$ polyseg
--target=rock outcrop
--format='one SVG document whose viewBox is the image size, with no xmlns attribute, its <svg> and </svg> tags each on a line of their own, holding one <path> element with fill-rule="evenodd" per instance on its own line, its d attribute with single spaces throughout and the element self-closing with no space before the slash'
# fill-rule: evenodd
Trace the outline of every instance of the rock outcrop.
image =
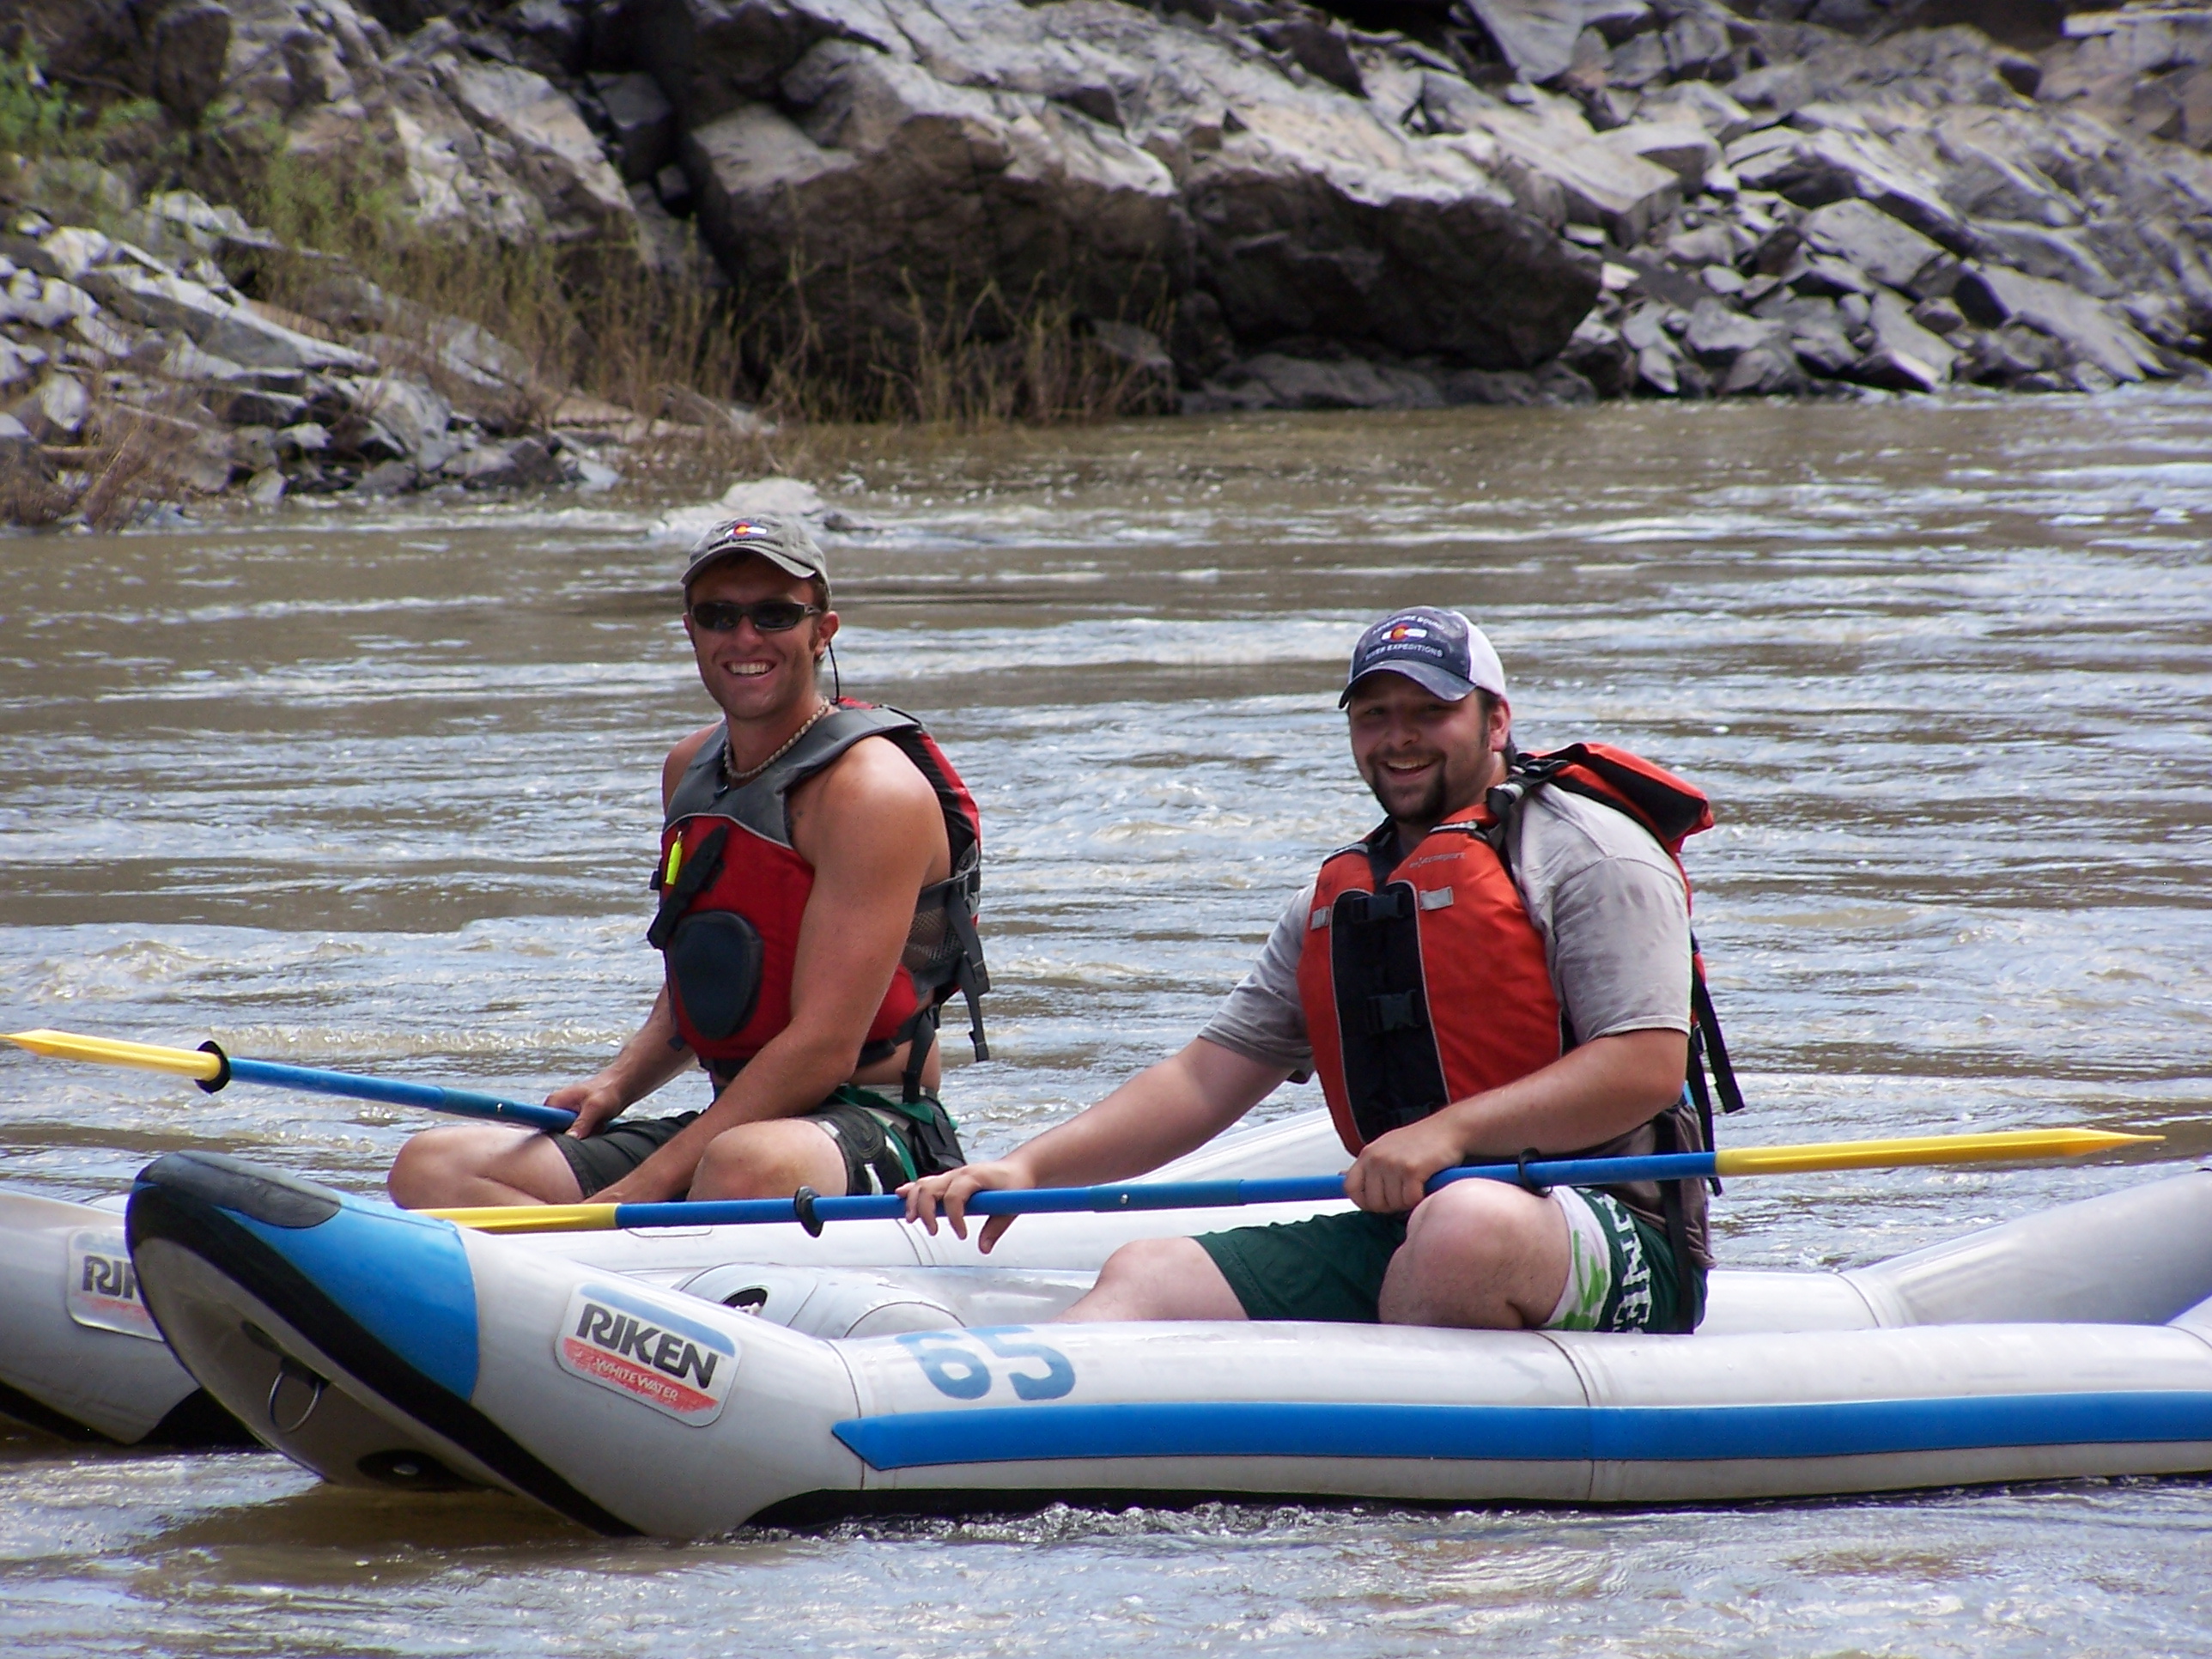
<svg viewBox="0 0 2212 1659">
<path fill-rule="evenodd" d="M 406 307 L 356 278 L 332 283 L 324 317 L 282 312 L 233 288 L 218 261 L 268 249 L 270 240 L 234 213 L 181 191 L 156 195 L 120 216 L 131 236 L 56 222 L 34 205 L 12 210 L 0 237 L 0 508 L 18 518 L 50 519 L 72 510 L 107 521 L 131 501 L 237 494 L 261 506 L 293 495 L 386 494 L 567 483 L 602 488 L 618 476 L 599 451 L 651 434 L 652 425 L 623 410 L 585 408 L 537 380 L 520 354 L 470 325 Z M 332 325 L 362 321 L 364 312 L 398 333 Z M 18 187 L 40 194 L 35 173 Z M 130 481 L 130 501 L 113 493 Z"/>
<path fill-rule="evenodd" d="M 1155 397 L 1194 410 L 1941 390 L 1954 386 L 2081 391 L 2203 371 L 2212 319 L 2212 8 L 2170 3 L 2094 11 L 2065 0 L 1408 0 L 1387 9 L 1265 0 L 0 0 L 0 21 L 40 46 L 56 73 L 135 88 L 215 129 L 275 132 L 297 157 L 381 156 L 404 207 L 423 227 L 646 262 L 679 282 L 728 285 L 763 368 L 792 355 L 855 381 L 1048 318 L 1130 366 Z M 457 335 L 410 364 L 374 342 L 410 332 L 344 307 L 327 342 L 225 294 L 219 236 L 206 270 L 85 255 L 90 229 L 47 227 L 8 289 L 18 424 L 51 421 L 33 352 L 58 328 L 112 358 L 172 360 L 362 387 L 402 369 L 471 421 Z M 254 411 L 307 477 L 315 397 L 289 382 L 230 386 L 207 407 Z M 360 392 L 350 407 L 384 438 L 346 438 L 374 467 L 421 463 Z M 472 479 L 532 472 L 448 458 Z"/>
</svg>

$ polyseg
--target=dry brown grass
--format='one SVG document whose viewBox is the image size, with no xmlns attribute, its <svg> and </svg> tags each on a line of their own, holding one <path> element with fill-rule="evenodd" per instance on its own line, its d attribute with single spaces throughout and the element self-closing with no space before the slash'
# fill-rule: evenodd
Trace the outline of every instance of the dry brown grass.
<svg viewBox="0 0 2212 1659">
<path fill-rule="evenodd" d="M 527 368 L 503 417 L 517 425 L 544 423 L 570 389 L 672 423 L 634 463 L 687 471 L 788 458 L 788 449 L 684 407 L 687 393 L 716 404 L 750 404 L 782 431 L 848 423 L 982 425 L 1097 420 L 1158 407 L 1163 388 L 1150 372 L 1114 356 L 1085 335 L 1067 302 L 1049 294 L 925 296 L 911 286 L 902 327 L 859 342 L 830 340 L 808 309 L 809 274 L 793 267 L 780 290 L 744 299 L 659 274 L 625 246 L 526 246 L 427 234 L 408 220 L 376 158 L 365 155 L 340 167 L 277 153 L 242 190 L 244 211 L 291 247 L 319 249 L 398 302 L 383 318 L 349 320 L 417 343 L 421 369 L 462 408 L 483 399 L 440 370 L 439 332 L 457 319 L 482 326 L 512 347 Z M 331 261 L 297 256 L 266 259 L 255 275 L 262 298 L 328 318 Z"/>
<path fill-rule="evenodd" d="M 35 527 L 76 517 L 96 530 L 112 530 L 129 526 L 155 504 L 206 491 L 215 480 L 228 474 L 228 463 L 210 445 L 205 422 L 188 414 L 102 399 L 95 402 L 77 441 L 40 446 L 35 465 L 27 460 L 0 471 L 0 522 Z"/>
<path fill-rule="evenodd" d="M 894 330 L 873 330 L 862 341 L 833 340 L 808 303 L 814 279 L 794 266 L 779 289 L 761 298 L 750 336 L 757 354 L 763 407 L 794 423 L 872 422 L 975 428 L 1015 423 L 1075 423 L 1157 410 L 1166 390 L 1151 371 L 1114 355 L 1087 334 L 1067 299 L 1039 289 L 1012 300 L 994 283 L 966 295 L 953 289 L 927 296 L 908 281 L 903 314 Z M 1164 318 L 1148 317 L 1154 330 L 1164 331 Z"/>
</svg>

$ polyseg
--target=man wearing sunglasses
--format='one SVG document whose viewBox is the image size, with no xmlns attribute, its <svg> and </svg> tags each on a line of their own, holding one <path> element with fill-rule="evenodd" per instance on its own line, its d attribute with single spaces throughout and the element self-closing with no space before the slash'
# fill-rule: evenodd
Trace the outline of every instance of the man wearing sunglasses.
<svg viewBox="0 0 2212 1659">
<path fill-rule="evenodd" d="M 659 902 L 647 939 L 664 954 L 665 985 L 644 1024 L 604 1070 L 546 1098 L 578 1115 L 565 1135 L 530 1134 L 488 1124 L 430 1129 L 407 1143 L 387 1183 L 396 1202 L 419 1206 L 751 1197 L 887 1190 L 963 1162 L 953 1124 L 936 1098 L 938 1010 L 957 990 L 974 1006 L 988 984 L 975 926 L 981 833 L 974 801 L 934 742 L 911 716 L 823 695 L 818 670 L 837 629 L 822 550 L 799 521 L 763 516 L 723 520 L 695 542 L 684 573 L 684 624 L 702 681 L 724 718 L 678 742 L 663 764 L 664 832 L 652 882 Z M 632 1121 L 621 1115 L 696 1060 L 713 1079 L 713 1101 L 702 1110 Z"/>
</svg>

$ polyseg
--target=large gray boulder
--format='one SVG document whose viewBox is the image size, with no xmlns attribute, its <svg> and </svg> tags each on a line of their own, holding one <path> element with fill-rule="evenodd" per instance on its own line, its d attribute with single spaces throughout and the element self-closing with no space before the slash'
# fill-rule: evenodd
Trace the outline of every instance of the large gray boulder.
<svg viewBox="0 0 2212 1659">
<path fill-rule="evenodd" d="M 374 368 L 371 360 L 355 351 L 307 335 L 266 317 L 254 304 L 216 293 L 208 286 L 173 274 L 156 274 L 128 265 L 112 264 L 86 273 L 84 291 L 125 319 L 148 328 L 180 331 L 209 353 L 242 367 L 362 372 Z"/>
<path fill-rule="evenodd" d="M 647 0 L 642 49 L 672 101 L 693 121 L 681 148 L 708 244 L 749 296 L 849 352 L 966 317 L 985 328 L 1033 307 L 1063 306 L 1081 319 L 1146 324 L 1215 318 L 1247 352 L 1313 336 L 1474 367 L 1525 368 L 1557 352 L 1596 296 L 1596 262 L 1573 253 L 1500 182 L 1493 135 L 1413 131 L 1381 90 L 1359 98 L 1239 35 L 1179 24 L 1109 0 L 1070 0 L 1030 8 L 1007 0 Z M 1671 172 L 1591 146 L 1608 167 L 1679 193 Z"/>
<path fill-rule="evenodd" d="M 2064 43 L 2047 54 L 2048 68 L 2039 90 L 2043 98 L 2087 110 L 2111 125 L 2142 137 L 2179 143 L 2198 149 L 2212 148 L 2212 7 L 2170 4 L 2097 9 L 2064 20 Z"/>
<path fill-rule="evenodd" d="M 2167 372 L 2154 345 L 2111 307 L 2093 296 L 2062 284 L 2015 270 L 1990 267 L 1966 270 L 1958 284 L 1955 298 L 1961 310 L 1978 325 L 1994 328 L 2016 321 L 2065 345 L 2075 357 L 2092 364 L 2116 382 L 2134 381 Z"/>
<path fill-rule="evenodd" d="M 1923 392 L 1934 392 L 1948 381 L 1959 353 L 1948 342 L 1919 325 L 1898 295 L 1883 290 L 1874 296 L 1867 325 L 1874 338 L 1868 354 L 1849 372 L 1851 378 L 1876 387 Z"/>
<path fill-rule="evenodd" d="M 1564 221 L 1603 228 L 1618 245 L 1631 246 L 1641 240 L 1681 202 L 1685 185 L 1680 168 L 1637 152 L 1634 127 L 1600 135 L 1554 104 L 1538 104 L 1534 113 L 1508 107 L 1485 107 L 1470 114 L 1470 131 L 1495 141 L 1496 153 L 1480 152 L 1492 172 L 1503 175 L 1508 157 L 1548 182 L 1559 196 Z M 1673 147 L 1679 159 L 1681 146 L 1695 141 L 1677 131 Z"/>
<path fill-rule="evenodd" d="M 684 150 L 708 240 L 732 276 L 770 299 L 795 276 L 826 335 L 860 346 L 873 334 L 909 338 L 918 319 L 971 305 L 988 289 L 1014 305 L 1030 296 L 1069 302 L 1087 315 L 1140 321 L 1189 284 L 1191 229 L 1167 168 L 1120 133 L 1048 100 L 946 84 L 910 62 L 838 40 L 817 48 L 789 76 L 805 125 L 767 103 L 745 105 L 687 135 Z"/>
<path fill-rule="evenodd" d="M 621 178 L 569 98 L 543 76 L 526 69 L 504 64 L 455 58 L 439 64 L 439 79 L 451 102 L 475 125 L 489 158 L 520 185 L 543 216 L 544 236 L 554 241 L 617 239 L 634 234 L 634 211 Z"/>
<path fill-rule="evenodd" d="M 1816 208 L 1851 198 L 1867 201 L 1955 252 L 1972 252 L 1975 244 L 1963 218 L 1944 197 L 1940 179 L 1917 166 L 1887 138 L 1854 122 L 1850 112 L 1831 112 L 1825 116 L 1810 106 L 1792 118 L 1799 125 L 1771 127 L 1739 138 L 1725 151 L 1727 163 L 1744 187 L 1776 191 L 1802 208 Z M 1824 122 L 1813 131 L 1802 130 L 1807 122 Z"/>
<path fill-rule="evenodd" d="M 1885 285 L 1923 298 L 1947 291 L 1956 279 L 1957 262 L 1938 244 L 1864 201 L 1855 198 L 1832 204 L 1807 215 L 1798 228 L 1810 247 L 1843 260 Z"/>
</svg>

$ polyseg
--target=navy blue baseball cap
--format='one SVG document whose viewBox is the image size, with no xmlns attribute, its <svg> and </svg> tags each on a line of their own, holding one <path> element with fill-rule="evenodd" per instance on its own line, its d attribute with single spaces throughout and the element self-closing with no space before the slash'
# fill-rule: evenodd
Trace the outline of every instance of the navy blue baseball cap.
<svg viewBox="0 0 2212 1659">
<path fill-rule="evenodd" d="M 1502 699 L 1507 693 L 1499 657 L 1486 635 L 1462 612 L 1419 605 L 1398 611 L 1365 629 L 1354 649 L 1340 708 L 1346 707 L 1358 682 L 1372 672 L 1387 672 L 1402 675 L 1447 701 L 1459 702 L 1478 688 Z"/>
</svg>

